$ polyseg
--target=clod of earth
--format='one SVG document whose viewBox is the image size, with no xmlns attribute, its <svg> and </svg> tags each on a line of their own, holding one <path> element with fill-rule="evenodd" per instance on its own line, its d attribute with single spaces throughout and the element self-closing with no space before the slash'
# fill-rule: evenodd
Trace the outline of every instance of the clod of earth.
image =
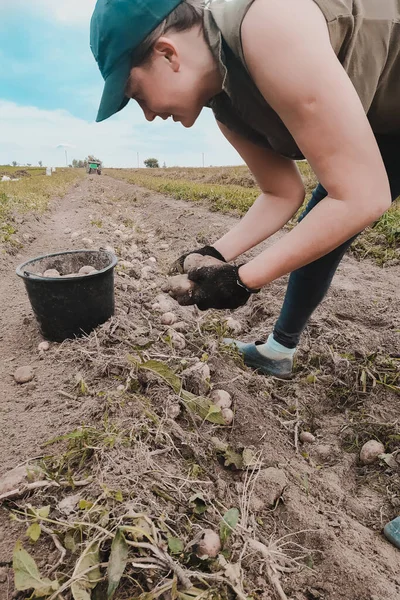
<svg viewBox="0 0 400 600">
<path fill-rule="evenodd" d="M 141 277 L 144 279 L 149 279 L 153 278 L 154 274 L 153 269 L 151 266 L 144 266 L 141 271 Z"/>
<path fill-rule="evenodd" d="M 184 321 L 179 321 L 179 322 L 172 324 L 171 328 L 172 327 L 175 331 L 182 333 L 186 333 L 188 330 L 188 324 Z"/>
<path fill-rule="evenodd" d="M 157 259 L 156 258 L 152 256 L 145 260 L 144 264 L 150 266 L 154 267 L 156 265 L 157 261 Z"/>
<path fill-rule="evenodd" d="M 179 350 L 182 350 L 186 348 L 186 344 L 185 337 L 180 333 L 172 329 L 168 329 L 168 333 L 173 347 Z"/>
<path fill-rule="evenodd" d="M 79 269 L 79 273 L 85 275 L 87 275 L 97 271 L 93 266 L 87 265 L 85 265 Z"/>
<path fill-rule="evenodd" d="M 303 443 L 314 443 L 316 440 L 315 436 L 309 432 L 305 431 L 302 431 L 299 436 L 300 441 Z"/>
<path fill-rule="evenodd" d="M 212 403 L 222 409 L 229 408 L 231 407 L 232 403 L 232 399 L 230 394 L 224 390 L 221 390 L 217 389 L 212 391 L 210 397 L 212 401 Z"/>
<path fill-rule="evenodd" d="M 58 270 L 54 269 L 47 269 L 43 274 L 44 277 L 51 278 L 59 277 L 61 276 Z"/>
<path fill-rule="evenodd" d="M 155 299 L 155 303 L 159 305 L 158 306 L 155 310 L 160 310 L 162 313 L 171 312 L 176 308 L 176 304 L 173 301 L 170 296 L 168 296 L 165 294 L 158 294 L 156 298 Z"/>
<path fill-rule="evenodd" d="M 71 235 L 71 240 L 76 240 L 80 235 L 80 233 L 78 232 L 73 232 Z"/>
<path fill-rule="evenodd" d="M 229 408 L 223 408 L 221 411 L 221 413 L 226 425 L 231 425 L 234 419 L 234 415 L 233 411 Z"/>
<path fill-rule="evenodd" d="M 161 317 L 161 323 L 165 325 L 171 325 L 175 323 L 177 321 L 177 317 L 175 313 L 171 312 L 166 312 L 168 313 L 164 313 Z"/>
<path fill-rule="evenodd" d="M 88 248 L 92 246 L 94 242 L 93 241 L 92 239 L 88 238 L 82 238 L 82 243 L 85 248 Z"/>
<path fill-rule="evenodd" d="M 379 455 L 384 454 L 385 450 L 384 445 L 376 440 L 368 440 L 362 447 L 360 453 L 360 462 L 365 465 L 372 464 L 378 459 Z"/>
<path fill-rule="evenodd" d="M 14 378 L 17 383 L 22 384 L 26 383 L 30 381 L 34 378 L 34 371 L 32 367 L 30 366 L 23 366 L 18 368 L 17 368 L 15 372 L 14 373 Z"/>
<path fill-rule="evenodd" d="M 215 558 L 220 552 L 222 547 L 220 538 L 217 533 L 210 529 L 206 529 L 203 533 L 201 538 L 197 545 L 196 549 L 196 553 L 198 557 L 203 559 L 210 558 Z"/>
<path fill-rule="evenodd" d="M 67 234 L 71 234 L 71 230 L 70 228 L 66 228 L 64 231 L 64 234 L 69 235 Z"/>
<path fill-rule="evenodd" d="M 255 485 L 255 491 L 258 497 L 264 504 L 264 508 L 270 508 L 274 506 L 277 501 L 282 495 L 288 483 L 288 481 L 284 471 L 274 467 L 269 467 L 269 468 L 262 470 L 259 475 Z"/>
<path fill-rule="evenodd" d="M 192 253 L 187 256 L 185 260 L 183 265 L 183 269 L 184 273 L 188 273 L 191 270 L 196 268 L 220 265 L 224 265 L 225 263 L 213 257 L 209 256 L 204 256 L 200 254 Z"/>
<path fill-rule="evenodd" d="M 0 496 L 1 496 L 15 490 L 22 488 L 32 481 L 40 478 L 43 474 L 42 470 L 37 465 L 27 465 L 19 466 L 9 471 L 0 478 Z"/>
<path fill-rule="evenodd" d="M 235 334 L 239 334 L 242 332 L 243 328 L 242 324 L 237 320 L 231 317 L 229 317 L 226 321 L 226 326 Z"/>
<path fill-rule="evenodd" d="M 210 375 L 210 370 L 207 364 L 202 362 L 198 362 L 183 371 L 181 375 L 185 386 L 185 389 L 197 395 L 204 395 L 208 393 L 210 385 L 209 383 Z"/>
<path fill-rule="evenodd" d="M 45 341 L 43 341 L 39 343 L 38 348 L 39 351 L 48 351 L 50 347 L 50 346 L 49 342 Z"/>
<path fill-rule="evenodd" d="M 63 499 L 58 505 L 58 509 L 64 514 L 68 516 L 69 515 L 74 512 L 77 507 L 78 502 L 80 501 L 81 497 L 78 493 L 74 495 L 68 496 Z"/>
</svg>

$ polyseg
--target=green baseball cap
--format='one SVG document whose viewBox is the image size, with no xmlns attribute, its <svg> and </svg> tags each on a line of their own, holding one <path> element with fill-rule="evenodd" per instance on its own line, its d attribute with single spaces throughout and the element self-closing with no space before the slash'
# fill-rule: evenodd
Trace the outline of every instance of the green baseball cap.
<svg viewBox="0 0 400 600">
<path fill-rule="evenodd" d="M 183 0 L 98 0 L 91 19 L 90 36 L 90 46 L 105 82 L 104 88 L 96 120 L 98 122 L 102 121 L 124 108 L 129 100 L 124 93 L 125 86 L 130 74 L 132 53 L 157 26 L 180 4 Z"/>
</svg>

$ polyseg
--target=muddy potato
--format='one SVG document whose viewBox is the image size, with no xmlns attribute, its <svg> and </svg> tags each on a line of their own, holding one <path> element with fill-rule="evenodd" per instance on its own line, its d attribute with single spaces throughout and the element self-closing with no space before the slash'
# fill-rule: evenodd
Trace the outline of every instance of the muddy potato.
<svg viewBox="0 0 400 600">
<path fill-rule="evenodd" d="M 48 341 L 43 341 L 38 344 L 38 350 L 41 351 L 48 351 L 50 347 L 50 345 Z"/>
<path fill-rule="evenodd" d="M 54 269 L 47 269 L 43 274 L 43 276 L 47 278 L 51 278 L 60 277 L 60 274 L 58 270 Z"/>
<path fill-rule="evenodd" d="M 384 454 L 385 450 L 384 445 L 376 440 L 368 440 L 362 447 L 360 453 L 360 460 L 363 465 L 371 464 L 378 459 L 379 455 Z"/>
<path fill-rule="evenodd" d="M 90 274 L 96 271 L 96 270 L 93 266 L 87 265 L 83 265 L 79 270 L 79 274 L 86 275 Z"/>
<path fill-rule="evenodd" d="M 219 553 L 222 547 L 220 538 L 217 533 L 210 529 L 206 529 L 203 533 L 203 535 L 201 539 L 197 545 L 196 553 L 199 558 L 215 558 Z"/>
<path fill-rule="evenodd" d="M 229 393 L 224 390 L 220 390 L 216 389 L 218 390 L 213 390 L 210 396 L 211 399 L 214 405 L 215 405 L 222 409 L 229 408 L 231 407 L 232 403 L 232 399 Z"/>
<path fill-rule="evenodd" d="M 190 292 L 193 287 L 193 283 L 188 279 L 187 275 L 179 275 L 171 277 L 168 281 L 168 285 L 169 293 L 175 300 L 183 296 L 188 295 L 190 296 Z"/>
<path fill-rule="evenodd" d="M 165 312 L 161 317 L 161 323 L 165 325 L 171 325 L 175 323 L 177 321 L 177 317 L 175 313 L 171 312 Z"/>
<path fill-rule="evenodd" d="M 234 419 L 234 415 L 233 411 L 229 408 L 223 408 L 221 411 L 221 413 L 226 425 L 231 425 Z"/>
<path fill-rule="evenodd" d="M 205 267 L 210 266 L 221 265 L 226 264 L 221 261 L 213 257 L 209 256 L 204 256 L 200 254 L 192 253 L 186 257 L 183 266 L 184 273 L 186 273 L 192 269 L 200 267 Z"/>
<path fill-rule="evenodd" d="M 316 440 L 315 436 L 311 433 L 307 431 L 302 431 L 299 436 L 300 441 L 303 443 L 314 443 Z"/>
</svg>

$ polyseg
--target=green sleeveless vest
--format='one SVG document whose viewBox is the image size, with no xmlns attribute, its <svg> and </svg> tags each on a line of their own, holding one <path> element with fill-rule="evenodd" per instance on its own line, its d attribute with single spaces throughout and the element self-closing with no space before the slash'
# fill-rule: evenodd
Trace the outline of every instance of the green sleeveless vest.
<svg viewBox="0 0 400 600">
<path fill-rule="evenodd" d="M 374 132 L 381 134 L 400 133 L 400 0 L 314 0 L 325 16 L 333 49 L 356 89 Z M 230 129 L 256 144 L 273 150 L 279 154 L 294 159 L 304 158 L 291 135 L 276 112 L 269 106 L 253 81 L 247 69 L 241 42 L 241 25 L 246 14 L 254 0 L 213 0 L 205 11 L 204 26 L 205 35 L 212 52 L 218 62 L 223 78 L 223 91 L 209 102 L 216 118 Z"/>
</svg>

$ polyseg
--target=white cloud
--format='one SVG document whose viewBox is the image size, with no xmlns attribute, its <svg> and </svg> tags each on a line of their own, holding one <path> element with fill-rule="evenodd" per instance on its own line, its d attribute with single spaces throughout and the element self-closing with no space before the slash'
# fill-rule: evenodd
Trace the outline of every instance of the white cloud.
<svg viewBox="0 0 400 600">
<path fill-rule="evenodd" d="M 74 158 L 81 158 L 93 153 L 103 160 L 106 166 L 123 167 L 137 167 L 137 152 L 139 152 L 142 167 L 144 158 L 154 156 L 168 165 L 201 166 L 204 151 L 206 165 L 241 164 L 241 158 L 223 137 L 213 119 L 211 111 L 204 111 L 195 126 L 190 129 L 184 129 L 181 125 L 158 120 L 147 124 L 140 110 L 133 104 L 113 118 L 101 123 L 88 122 L 74 116 L 63 110 L 44 110 L 31 106 L 24 106 L 0 99 L 0 129 L 1 133 L 0 164 L 8 164 L 14 160 L 21 164 L 36 164 L 40 159 L 45 164 L 51 166 L 65 165 L 65 150 L 67 150 L 69 163 Z M 63 148 L 57 148 L 62 142 Z"/>
<path fill-rule="evenodd" d="M 39 12 L 50 19 L 54 19 L 65 24 L 82 25 L 87 26 L 97 0 L 35 0 L 34 5 L 35 13 Z M 26 10 L 32 10 L 32 0 L 14 0 L 12 6 L 13 10 L 18 9 L 22 11 Z M 0 0 L 0 7 L 5 11 L 9 6 L 9 0 Z"/>
</svg>

